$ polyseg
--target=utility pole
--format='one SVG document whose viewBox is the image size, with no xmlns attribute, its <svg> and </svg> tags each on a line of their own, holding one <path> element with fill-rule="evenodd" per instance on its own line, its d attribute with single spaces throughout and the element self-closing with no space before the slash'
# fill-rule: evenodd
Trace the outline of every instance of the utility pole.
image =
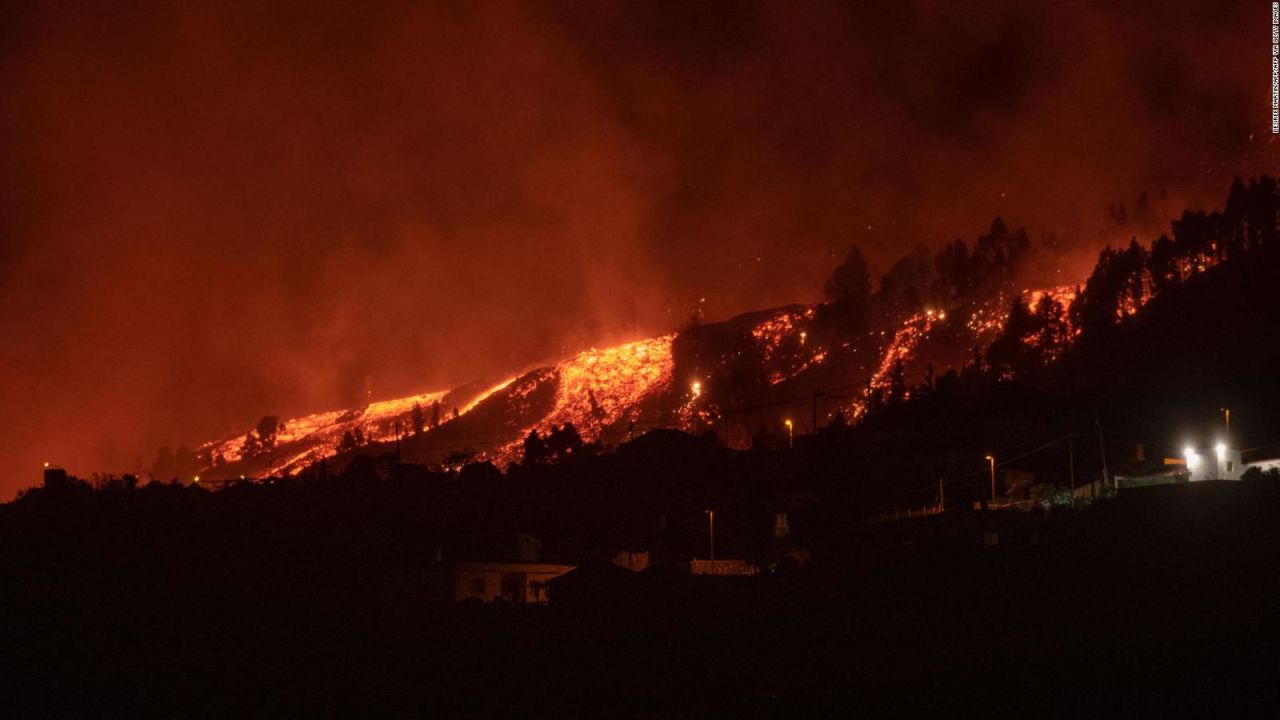
<svg viewBox="0 0 1280 720">
<path fill-rule="evenodd" d="M 395 445 L 396 462 L 400 464 L 401 458 L 401 448 L 400 443 L 401 429 L 401 425 L 399 420 L 394 421 Z"/>
<path fill-rule="evenodd" d="M 990 469 L 991 495 L 991 503 L 994 505 L 996 501 L 996 490 L 995 467 L 995 463 L 993 455 L 987 455 L 983 458 L 989 461 Z"/>
<path fill-rule="evenodd" d="M 1103 487 L 1107 487 L 1109 480 L 1109 476 L 1105 451 L 1105 446 L 1102 433 L 1099 414 L 1095 410 L 1095 425 L 1101 453 L 1102 463 L 1102 483 Z"/>
<path fill-rule="evenodd" d="M 715 558 L 714 547 L 714 510 L 706 510 L 709 520 L 709 550 L 710 560 L 714 562 Z"/>
<path fill-rule="evenodd" d="M 938 493 L 939 497 L 938 506 L 938 511 L 942 513 L 945 509 L 945 491 L 944 478 L 940 477 L 938 483 Z"/>
<path fill-rule="evenodd" d="M 1069 435 L 1068 437 L 1069 451 L 1069 463 L 1070 485 L 1074 497 L 1075 488 L 1074 461 L 1073 440 L 1073 436 Z"/>
<path fill-rule="evenodd" d="M 816 388 L 813 392 L 812 405 L 812 432 L 815 436 L 818 431 L 817 422 L 818 424 L 818 404 L 819 392 Z"/>
</svg>

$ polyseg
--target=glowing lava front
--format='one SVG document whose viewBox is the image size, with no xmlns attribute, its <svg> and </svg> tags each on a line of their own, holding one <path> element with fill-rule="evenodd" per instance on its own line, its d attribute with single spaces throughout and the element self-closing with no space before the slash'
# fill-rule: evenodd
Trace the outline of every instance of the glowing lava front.
<svg viewBox="0 0 1280 720">
<path fill-rule="evenodd" d="M 505 447 L 496 454 L 506 460 L 530 431 L 546 432 L 554 426 L 572 423 L 586 442 L 597 441 L 611 428 L 623 421 L 637 422 L 645 411 L 645 402 L 652 400 L 656 406 L 658 396 L 671 387 L 673 367 L 672 346 L 673 334 L 602 349 L 592 349 L 559 364 L 553 369 L 558 382 L 552 408 L 539 422 L 523 430 L 519 440 Z"/>
</svg>

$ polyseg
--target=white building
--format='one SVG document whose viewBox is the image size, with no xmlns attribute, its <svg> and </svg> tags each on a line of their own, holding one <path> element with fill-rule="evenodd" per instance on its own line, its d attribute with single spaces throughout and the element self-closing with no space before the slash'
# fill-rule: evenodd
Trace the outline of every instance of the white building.
<svg viewBox="0 0 1280 720">
<path fill-rule="evenodd" d="M 1188 473 L 1188 479 L 1192 482 L 1211 480 L 1240 480 L 1245 468 L 1242 462 L 1241 451 L 1227 447 L 1223 442 L 1209 449 L 1198 449 L 1188 446 L 1183 453 Z"/>
</svg>

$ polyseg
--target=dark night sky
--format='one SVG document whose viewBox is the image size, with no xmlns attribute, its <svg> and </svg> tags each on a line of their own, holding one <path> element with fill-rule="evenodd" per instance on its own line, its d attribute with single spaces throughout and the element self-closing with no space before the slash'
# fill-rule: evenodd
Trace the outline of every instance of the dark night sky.
<svg viewBox="0 0 1280 720">
<path fill-rule="evenodd" d="M 1038 234 L 1051 231 L 1092 255 L 1109 202 L 1164 187 L 1173 205 L 1217 205 L 1233 172 L 1256 172 L 1277 158 L 1269 131 L 1269 5 L 1261 2 L 861 3 L 323 3 L 253 2 L 6 3 L 0 35 L 0 403 L 0 498 L 37 481 L 40 461 L 54 459 L 76 472 L 131 469 L 157 448 L 241 431 L 269 411 L 285 415 L 342 404 L 369 375 L 379 397 L 497 376 L 561 352 L 669 330 L 704 296 L 711 318 L 782 302 L 815 300 L 835 255 L 858 241 L 878 271 L 910 245 L 976 236 L 997 212 Z"/>
</svg>

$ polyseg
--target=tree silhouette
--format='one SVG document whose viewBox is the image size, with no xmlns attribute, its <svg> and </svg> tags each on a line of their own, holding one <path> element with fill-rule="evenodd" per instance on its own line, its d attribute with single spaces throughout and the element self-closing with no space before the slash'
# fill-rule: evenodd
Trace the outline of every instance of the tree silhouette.
<svg viewBox="0 0 1280 720">
<path fill-rule="evenodd" d="M 523 442 L 523 462 L 527 465 L 533 465 L 543 463 L 549 459 L 550 453 L 546 443 L 539 434 L 536 429 L 532 429 Z"/>
<path fill-rule="evenodd" d="M 269 416 L 262 417 L 255 427 L 256 432 L 263 452 L 269 452 L 274 448 L 278 433 L 284 427 L 277 416 Z"/>
<path fill-rule="evenodd" d="M 1002 218 L 997 216 L 992 222 L 987 234 L 979 237 L 972 254 L 970 272 L 973 277 L 973 283 L 976 288 L 992 291 L 1009 289 L 1019 265 L 1030 249 L 1031 245 L 1025 229 L 1021 228 L 1011 232 Z"/>
<path fill-rule="evenodd" d="M 350 430 L 346 430 L 341 437 L 338 447 L 338 452 L 345 453 L 353 451 L 359 446 L 354 433 Z"/>
<path fill-rule="evenodd" d="M 1154 290 L 1160 292 L 1181 280 L 1181 271 L 1178 264 L 1179 256 L 1174 243 L 1167 235 L 1161 235 L 1152 245 L 1148 261 L 1148 266 Z"/>
<path fill-rule="evenodd" d="M 584 443 L 576 427 L 571 423 L 566 423 L 559 427 L 553 427 L 546 439 L 547 448 L 555 459 L 563 459 L 574 454 L 580 454 L 584 447 Z"/>
<path fill-rule="evenodd" d="M 935 257 L 934 261 L 935 277 L 932 295 L 948 307 L 952 307 L 969 296 L 973 288 L 968 250 L 964 240 L 957 239 L 943 247 Z"/>
<path fill-rule="evenodd" d="M 1280 197 L 1277 193 L 1277 184 L 1274 178 L 1263 174 L 1256 182 L 1251 180 L 1246 195 L 1246 203 L 1247 238 L 1249 247 L 1257 247 L 1275 244 L 1277 230 L 1277 216 L 1280 211 Z"/>
<path fill-rule="evenodd" d="M 908 393 L 906 379 L 905 366 L 902 359 L 898 358 L 893 363 L 890 368 L 888 375 L 888 386 L 885 401 L 890 404 L 899 403 L 907 399 Z"/>
<path fill-rule="evenodd" d="M 1147 294 L 1150 281 L 1147 268 L 1150 263 L 1148 253 L 1134 240 L 1127 249 L 1120 251 L 1112 250 L 1109 246 L 1103 249 L 1093 272 L 1072 304 L 1071 313 L 1084 336 L 1096 338 L 1109 336 L 1112 328 L 1133 304 L 1139 303 Z"/>
<path fill-rule="evenodd" d="M 245 436 L 240 449 L 242 458 L 249 459 L 253 459 L 259 457 L 263 452 L 263 448 L 254 431 L 249 431 Z"/>
<path fill-rule="evenodd" d="M 419 435 L 424 431 L 426 420 L 424 411 L 419 403 L 415 402 L 410 413 L 410 425 L 414 435 Z"/>
<path fill-rule="evenodd" d="M 868 300 L 870 295 L 868 269 L 864 258 L 859 248 L 853 245 L 842 263 L 834 269 L 824 288 L 829 305 L 828 311 L 837 326 L 847 334 L 857 334 L 865 329 L 868 311 Z"/>
<path fill-rule="evenodd" d="M 920 311 L 931 298 L 931 289 L 935 281 L 934 269 L 927 251 L 923 245 L 917 245 L 911 252 L 899 259 L 881 279 L 880 288 L 875 295 L 875 304 L 880 312 L 890 318 L 899 319 Z"/>
</svg>

